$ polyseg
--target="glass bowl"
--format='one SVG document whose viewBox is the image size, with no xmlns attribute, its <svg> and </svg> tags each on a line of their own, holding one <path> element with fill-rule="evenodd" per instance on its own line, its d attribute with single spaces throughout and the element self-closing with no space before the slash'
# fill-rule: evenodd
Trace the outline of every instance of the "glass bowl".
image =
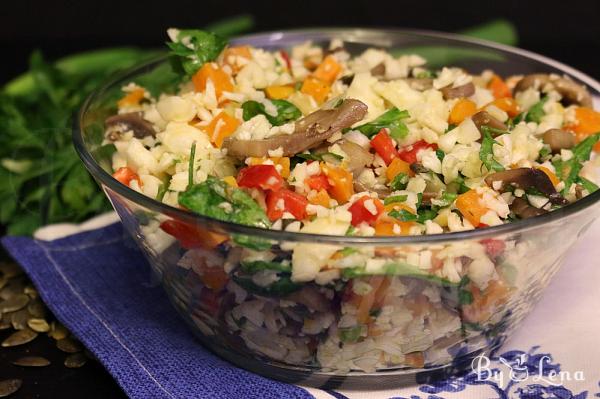
<svg viewBox="0 0 600 399">
<path fill-rule="evenodd" d="M 111 177 L 110 148 L 102 145 L 104 118 L 116 112 L 115 102 L 122 86 L 132 81 L 164 91 L 174 90 L 174 78 L 164 57 L 121 74 L 91 95 L 83 106 L 73 135 L 75 146 L 83 162 L 108 196 L 128 232 L 133 236 L 165 288 L 170 301 L 205 346 L 236 365 L 275 379 L 321 387 L 344 387 L 395 386 L 435 378 L 467 368 L 474 356 L 496 350 L 530 311 L 561 264 L 565 253 L 598 215 L 600 191 L 556 211 L 523 221 L 471 231 L 422 236 L 382 237 L 360 237 L 305 234 L 262 229 L 223 222 L 165 205 L 121 184 Z M 341 39 L 350 53 L 356 54 L 369 47 L 388 48 L 393 54 L 414 53 L 424 56 L 432 67 L 455 65 L 476 73 L 489 68 L 502 75 L 537 73 L 563 73 L 588 87 L 594 96 L 599 94 L 600 84 L 589 77 L 559 62 L 519 49 L 448 34 L 412 31 L 349 29 L 317 29 L 256 34 L 235 39 L 236 44 L 244 43 L 271 50 L 287 48 L 308 40 L 326 46 L 333 39 Z M 303 282 L 290 278 L 289 259 L 303 253 L 304 263 L 328 257 L 334 264 L 337 251 L 345 251 L 358 266 L 345 264 L 343 269 L 330 268 L 319 273 L 322 279 L 333 281 L 321 286 L 318 281 Z M 263 260 L 277 262 L 282 267 L 274 282 L 249 272 Z M 370 275 L 372 265 L 383 266 L 386 274 Z M 162 230 L 168 225 L 177 231 L 178 240 Z M 490 280 L 486 285 L 477 283 L 484 274 Z"/>
</svg>

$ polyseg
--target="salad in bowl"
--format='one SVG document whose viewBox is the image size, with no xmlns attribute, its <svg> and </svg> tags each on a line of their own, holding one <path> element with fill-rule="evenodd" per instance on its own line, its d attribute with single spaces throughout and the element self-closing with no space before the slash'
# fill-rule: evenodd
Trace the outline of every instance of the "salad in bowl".
<svg viewBox="0 0 600 399">
<path fill-rule="evenodd" d="M 228 43 L 207 31 L 169 29 L 170 56 L 127 74 L 93 95 L 83 109 L 74 141 L 85 163 L 100 183 L 162 280 L 172 302 L 205 344 L 234 363 L 273 377 L 319 385 L 330 381 L 403 376 L 455 368 L 476 354 L 497 348 L 534 304 L 571 244 L 596 216 L 598 181 L 593 153 L 600 138 L 600 113 L 593 109 L 592 94 L 598 91 L 598 83 L 558 63 L 516 50 L 457 38 L 423 33 L 350 30 L 313 31 L 253 36 Z M 444 61 L 430 50 L 445 48 Z M 427 54 L 438 59 L 429 64 Z"/>
</svg>

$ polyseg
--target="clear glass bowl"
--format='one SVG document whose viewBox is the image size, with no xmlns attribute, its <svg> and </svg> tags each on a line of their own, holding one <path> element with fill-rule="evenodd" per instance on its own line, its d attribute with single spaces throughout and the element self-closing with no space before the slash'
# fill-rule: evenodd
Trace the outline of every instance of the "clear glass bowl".
<svg viewBox="0 0 600 399">
<path fill-rule="evenodd" d="M 205 346 L 236 365 L 272 378 L 315 386 L 357 387 L 399 385 L 455 373 L 468 366 L 474 356 L 497 349 L 533 307 L 561 263 L 565 253 L 598 215 L 600 191 L 564 208 L 532 219 L 473 231 L 423 236 L 383 237 L 356 237 L 303 234 L 261 229 L 217 221 L 162 204 L 119 183 L 111 177 L 109 152 L 102 145 L 104 118 L 116 112 L 115 101 L 121 94 L 120 88 L 131 81 L 150 84 L 167 91 L 173 88 L 168 63 L 162 58 L 122 74 L 91 95 L 81 110 L 73 139 L 83 162 L 104 190 L 127 229 L 136 240 L 168 294 L 173 305 Z M 523 50 L 447 34 L 395 30 L 323 29 L 258 34 L 233 40 L 268 49 L 288 48 L 307 40 L 326 46 L 334 38 L 343 40 L 349 52 L 356 54 L 369 47 L 387 48 L 394 53 L 417 53 L 427 58 L 432 66 L 455 65 L 476 73 L 489 68 L 502 75 L 537 73 L 562 73 L 587 86 L 594 96 L 599 94 L 600 85 L 591 78 L 563 64 Z M 241 270 L 240 263 L 258 255 L 242 248 L 239 243 L 260 247 L 260 254 L 278 261 L 288 259 L 298 250 L 315 257 L 329 256 L 339 250 L 354 251 L 356 263 L 383 262 L 389 275 L 356 276 L 347 271 L 332 284 L 293 283 L 283 271 L 277 284 L 263 289 L 260 279 L 250 277 Z M 187 239 L 180 242 L 160 229 L 164 223 L 174 223 L 185 232 Z M 476 280 L 481 273 L 491 273 L 492 279 L 484 289 L 465 279 Z M 454 279 L 436 277 L 436 270 L 446 268 L 457 272 Z"/>
</svg>

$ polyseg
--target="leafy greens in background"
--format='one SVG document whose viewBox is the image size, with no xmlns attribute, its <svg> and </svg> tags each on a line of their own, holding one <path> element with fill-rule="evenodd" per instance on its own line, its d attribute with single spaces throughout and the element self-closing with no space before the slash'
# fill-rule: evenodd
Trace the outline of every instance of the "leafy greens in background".
<svg viewBox="0 0 600 399">
<path fill-rule="evenodd" d="M 0 223 L 10 235 L 28 235 L 42 225 L 61 222 L 79 222 L 110 207 L 103 194 L 84 168 L 71 144 L 71 128 L 73 115 L 87 96 L 112 73 L 138 64 L 163 52 L 128 48 L 112 48 L 73 55 L 51 63 L 46 62 L 40 52 L 33 52 L 30 61 L 30 71 L 8 83 L 0 91 Z M 496 21 L 462 32 L 472 36 L 512 44 L 516 44 L 514 28 L 507 21 Z M 253 18 L 247 14 L 208 26 L 207 30 L 226 37 L 250 30 L 253 26 Z M 220 41 L 216 39 L 211 43 L 218 45 Z"/>
</svg>

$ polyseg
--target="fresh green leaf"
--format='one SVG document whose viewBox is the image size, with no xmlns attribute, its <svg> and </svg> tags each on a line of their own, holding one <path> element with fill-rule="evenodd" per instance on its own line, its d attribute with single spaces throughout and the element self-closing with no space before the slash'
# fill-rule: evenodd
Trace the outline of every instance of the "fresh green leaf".
<svg viewBox="0 0 600 399">
<path fill-rule="evenodd" d="M 241 269 L 245 272 L 252 274 L 264 270 L 272 270 L 284 272 L 291 272 L 291 265 L 288 263 L 275 262 L 261 261 L 244 261 L 240 262 Z"/>
<path fill-rule="evenodd" d="M 395 195 L 393 196 L 389 196 L 384 199 L 384 205 L 389 205 L 389 204 L 405 202 L 407 199 L 407 195 Z"/>
<path fill-rule="evenodd" d="M 489 171 L 503 171 L 504 167 L 498 162 L 494 159 L 493 152 L 493 144 L 498 143 L 492 138 L 489 129 L 486 125 L 481 128 L 483 135 L 480 152 L 480 158 L 483 163 Z"/>
<path fill-rule="evenodd" d="M 242 14 L 225 19 L 206 26 L 206 30 L 214 33 L 226 38 L 243 33 L 249 31 L 254 27 L 255 22 L 253 16 L 249 14 Z"/>
<path fill-rule="evenodd" d="M 590 193 L 592 193 L 598 190 L 599 188 L 595 183 L 581 176 L 578 176 L 578 181 L 583 187 L 586 190 Z"/>
<path fill-rule="evenodd" d="M 401 276 L 404 277 L 416 278 L 440 284 L 446 286 L 457 286 L 460 284 L 451 282 L 448 280 L 431 274 L 421 269 L 414 265 L 403 262 L 391 262 L 384 265 L 381 269 L 376 272 L 367 272 L 364 267 L 346 268 L 342 269 L 342 276 L 346 278 L 353 278 L 366 276 L 379 275 Z"/>
<path fill-rule="evenodd" d="M 265 296 L 279 297 L 288 295 L 300 289 L 302 286 L 291 281 L 289 275 L 281 275 L 278 280 L 265 287 L 258 285 L 252 281 L 251 277 L 247 276 L 240 276 L 234 273 L 232 276 L 233 281 L 249 292 L 260 295 Z"/>
<path fill-rule="evenodd" d="M 553 163 L 558 176 L 562 178 L 565 186 L 562 192 L 565 196 L 569 191 L 571 185 L 577 181 L 579 177 L 579 173 L 583 167 L 583 163 L 589 160 L 594 146 L 600 139 L 600 132 L 589 136 L 574 147 L 571 150 L 573 154 L 572 158 L 567 161 L 558 160 Z"/>
<path fill-rule="evenodd" d="M 165 43 L 171 50 L 172 62 L 189 76 L 195 74 L 205 63 L 213 61 L 218 57 L 227 44 L 227 40 L 216 34 L 201 30 L 189 29 L 179 30 L 174 41 Z"/>
<path fill-rule="evenodd" d="M 324 158 L 331 157 L 340 161 L 344 158 L 338 154 L 333 153 L 329 152 L 325 152 L 323 153 L 299 153 L 294 156 L 305 160 L 320 161 L 324 161 Z"/>
<path fill-rule="evenodd" d="M 277 110 L 277 115 L 272 115 L 267 113 L 265 105 L 256 101 L 247 101 L 242 104 L 243 114 L 243 118 L 245 121 L 249 120 L 255 116 L 260 114 L 264 115 L 273 126 L 279 126 L 297 119 L 301 117 L 302 113 L 296 106 L 289 102 L 284 100 L 270 100 Z"/>
<path fill-rule="evenodd" d="M 398 173 L 392 180 L 389 185 L 392 191 L 397 191 L 406 189 L 407 185 L 409 181 L 409 176 L 405 173 Z"/>
<path fill-rule="evenodd" d="M 354 343 L 358 341 L 362 334 L 363 330 L 363 326 L 359 325 L 359 326 L 350 327 L 346 328 L 340 328 L 338 331 L 340 341 L 344 343 Z"/>
<path fill-rule="evenodd" d="M 525 120 L 528 122 L 540 123 L 541 119 L 545 114 L 545 112 L 543 108 L 545 103 L 549 100 L 549 96 L 545 96 L 539 101 L 537 103 L 530 107 L 525 116 Z"/>
<path fill-rule="evenodd" d="M 408 129 L 403 120 L 409 117 L 409 113 L 405 110 L 401 111 L 397 108 L 393 107 L 372 121 L 363 125 L 354 128 L 370 138 L 378 133 L 383 128 L 387 128 L 391 137 L 397 140 L 405 137 L 408 133 Z"/>
<path fill-rule="evenodd" d="M 195 164 L 195 158 L 196 144 L 195 140 L 192 144 L 190 152 L 189 162 L 188 169 L 188 184 L 187 188 L 189 188 L 194 184 Z"/>
</svg>

